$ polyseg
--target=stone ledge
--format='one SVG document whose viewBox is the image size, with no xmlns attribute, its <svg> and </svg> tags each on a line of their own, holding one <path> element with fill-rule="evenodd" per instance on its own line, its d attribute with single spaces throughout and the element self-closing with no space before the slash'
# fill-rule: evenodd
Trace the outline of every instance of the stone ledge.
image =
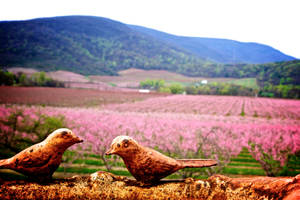
<svg viewBox="0 0 300 200">
<path fill-rule="evenodd" d="M 87 177 L 83 177 L 77 176 L 67 179 L 54 180 L 50 183 L 46 183 L 42 184 L 23 180 L 10 181 L 0 180 L 0 199 L 204 199 L 222 200 L 225 199 L 239 200 L 264 199 L 278 199 L 289 200 L 300 199 L 300 175 L 293 177 L 266 177 L 244 178 L 231 178 L 221 175 L 215 175 L 205 180 L 197 180 L 190 178 L 180 181 L 164 181 L 152 186 L 148 186 L 122 176 L 116 176 L 107 172 L 97 172 Z"/>
</svg>

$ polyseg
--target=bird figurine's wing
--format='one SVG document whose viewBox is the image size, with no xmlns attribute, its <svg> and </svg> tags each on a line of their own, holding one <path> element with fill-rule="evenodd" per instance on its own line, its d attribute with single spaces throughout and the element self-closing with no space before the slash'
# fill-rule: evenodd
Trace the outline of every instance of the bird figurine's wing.
<svg viewBox="0 0 300 200">
<path fill-rule="evenodd" d="M 41 147 L 42 147 L 41 144 L 36 144 L 22 151 L 13 157 L 12 158 L 12 163 L 14 163 L 14 168 L 22 170 L 22 169 L 31 168 L 36 168 L 41 167 L 46 165 L 48 164 L 51 158 L 51 154 L 47 153 L 43 151 L 40 151 Z"/>
<path fill-rule="evenodd" d="M 3 159 L 1 160 L 0 161 L 0 169 L 4 169 L 8 167 L 9 167 L 9 159 Z"/>
<path fill-rule="evenodd" d="M 182 168 L 182 167 L 176 160 L 165 155 L 159 152 L 152 149 L 148 148 L 148 153 L 149 163 L 149 169 L 155 178 L 156 179 L 158 180 L 173 173 L 174 172 Z"/>
<path fill-rule="evenodd" d="M 174 159 L 163 154 L 155 150 L 149 148 L 145 148 L 147 149 L 148 156 L 152 159 L 151 160 L 159 165 L 166 165 L 166 167 L 170 167 L 170 168 L 178 165 L 178 162 Z"/>
</svg>

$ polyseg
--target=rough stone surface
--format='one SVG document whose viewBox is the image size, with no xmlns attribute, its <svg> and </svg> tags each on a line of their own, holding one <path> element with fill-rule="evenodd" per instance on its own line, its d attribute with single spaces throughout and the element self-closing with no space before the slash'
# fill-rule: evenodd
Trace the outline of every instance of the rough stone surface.
<svg viewBox="0 0 300 200">
<path fill-rule="evenodd" d="M 277 177 L 231 178 L 221 175 L 216 175 L 204 180 L 197 180 L 190 178 L 180 181 L 162 181 L 155 185 L 150 186 L 125 177 L 118 176 L 105 172 L 97 172 L 87 177 L 81 177 L 77 176 L 68 179 L 54 180 L 52 182 L 44 184 L 21 180 L 12 181 L 0 180 L 0 199 L 188 199 L 223 200 L 229 199 L 246 200 L 272 199 L 293 200 L 300 199 L 300 175 L 293 177 Z"/>
</svg>

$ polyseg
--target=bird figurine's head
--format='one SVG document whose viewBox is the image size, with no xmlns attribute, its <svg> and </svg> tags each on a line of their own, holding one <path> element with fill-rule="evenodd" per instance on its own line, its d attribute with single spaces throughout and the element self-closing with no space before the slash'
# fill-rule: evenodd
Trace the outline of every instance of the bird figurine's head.
<svg viewBox="0 0 300 200">
<path fill-rule="evenodd" d="M 77 136 L 70 130 L 66 128 L 61 128 L 56 130 L 49 135 L 48 136 L 45 141 L 47 143 L 52 145 L 56 145 L 64 147 L 68 147 L 76 143 L 80 143 L 84 141 Z"/>
<path fill-rule="evenodd" d="M 120 156 L 124 156 L 126 154 L 130 152 L 134 152 L 137 148 L 138 147 L 138 143 L 132 138 L 128 136 L 117 136 L 112 142 L 112 143 L 109 150 L 106 153 L 106 155 L 116 154 Z"/>
</svg>

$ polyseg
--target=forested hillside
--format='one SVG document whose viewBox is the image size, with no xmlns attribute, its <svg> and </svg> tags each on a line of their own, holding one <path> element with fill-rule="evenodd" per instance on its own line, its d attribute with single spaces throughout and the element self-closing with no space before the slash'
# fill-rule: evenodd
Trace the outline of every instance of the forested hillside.
<svg viewBox="0 0 300 200">
<path fill-rule="evenodd" d="M 257 77 L 257 82 L 260 88 L 260 95 L 263 96 L 273 97 L 294 98 L 300 98 L 300 60 L 293 60 L 295 61 L 284 62 L 272 63 L 264 65 L 259 65 L 260 71 Z"/>
<path fill-rule="evenodd" d="M 116 75 L 117 71 L 133 67 L 145 69 L 164 69 L 189 74 L 193 73 L 200 67 L 208 63 L 201 59 L 188 53 L 181 49 L 163 43 L 150 36 L 136 32 L 124 24 L 104 18 L 83 16 L 70 16 L 66 17 L 62 17 L 38 19 L 26 21 L 0 22 L 0 66 L 5 67 L 17 67 L 15 66 L 36 68 L 42 70 L 51 71 L 62 69 L 83 74 L 103 74 Z"/>
<path fill-rule="evenodd" d="M 217 63 L 213 61 L 212 55 L 222 57 L 224 62 L 231 59 L 232 51 L 227 51 L 235 42 L 221 44 L 222 48 L 217 51 L 211 49 L 204 48 L 200 51 L 203 46 L 198 42 L 188 42 L 189 38 L 182 38 L 178 41 L 181 45 L 157 37 L 138 30 L 132 26 L 108 19 L 99 17 L 81 16 L 67 16 L 63 17 L 46 18 L 23 21 L 0 22 L 0 68 L 17 67 L 22 67 L 33 68 L 44 71 L 66 70 L 87 75 L 117 75 L 118 71 L 130 68 L 167 70 L 190 76 L 221 77 L 234 77 L 238 78 L 249 77 L 255 77 L 260 71 L 259 66 L 250 64 L 227 64 Z M 253 54 L 248 53 L 242 58 L 236 61 L 247 62 L 243 58 L 248 58 L 269 55 L 271 51 L 266 51 L 256 50 L 247 45 L 242 48 L 248 48 Z M 292 58 L 279 54 L 284 57 L 276 57 L 278 51 L 273 51 L 273 61 Z M 237 59 L 240 51 L 238 48 L 235 55 Z M 221 45 L 213 43 L 211 45 L 217 47 Z M 193 44 L 190 48 L 186 47 Z"/>
</svg>

